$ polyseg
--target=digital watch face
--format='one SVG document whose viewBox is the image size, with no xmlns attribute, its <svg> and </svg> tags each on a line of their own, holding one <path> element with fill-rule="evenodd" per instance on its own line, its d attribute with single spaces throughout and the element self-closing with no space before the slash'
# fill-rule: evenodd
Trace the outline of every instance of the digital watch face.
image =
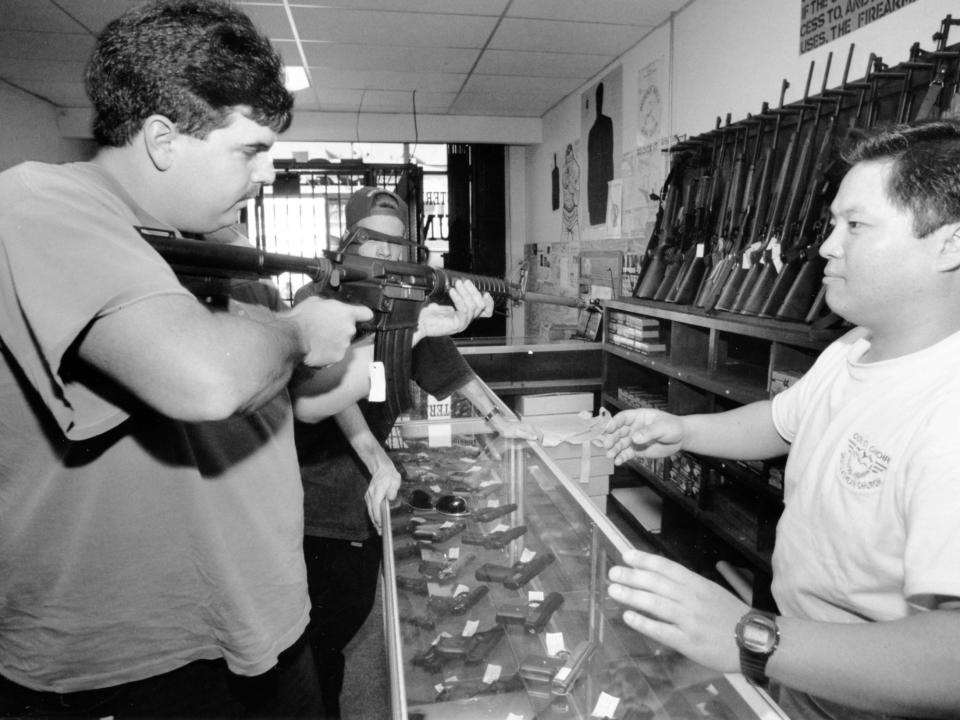
<svg viewBox="0 0 960 720">
<path fill-rule="evenodd" d="M 769 643 L 770 634 L 768 630 L 752 623 L 748 623 L 743 630 L 743 640 L 745 645 L 750 649 L 756 651 L 763 651 Z"/>
<path fill-rule="evenodd" d="M 743 626 L 741 632 L 741 637 L 743 646 L 750 651 L 762 653 L 768 653 L 773 649 L 775 641 L 775 630 L 772 624 L 763 617 L 752 617 Z"/>
</svg>

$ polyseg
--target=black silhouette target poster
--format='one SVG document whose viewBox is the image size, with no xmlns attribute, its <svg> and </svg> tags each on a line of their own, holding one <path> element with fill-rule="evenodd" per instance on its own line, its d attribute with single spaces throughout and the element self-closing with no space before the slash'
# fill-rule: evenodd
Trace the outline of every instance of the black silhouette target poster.
<svg viewBox="0 0 960 720">
<path fill-rule="evenodd" d="M 584 228 L 597 228 L 597 235 L 601 235 L 606 231 L 609 182 L 618 176 L 617 167 L 621 153 L 622 117 L 622 67 L 619 66 L 581 94 L 581 148 L 585 150 L 585 178 L 581 183 L 582 200 L 580 218 Z"/>
</svg>

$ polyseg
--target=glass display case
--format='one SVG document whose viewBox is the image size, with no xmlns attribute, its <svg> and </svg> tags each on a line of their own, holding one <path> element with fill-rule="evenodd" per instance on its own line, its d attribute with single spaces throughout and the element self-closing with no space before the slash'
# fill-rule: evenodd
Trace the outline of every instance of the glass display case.
<svg viewBox="0 0 960 720">
<path fill-rule="evenodd" d="M 418 406 L 399 423 L 390 450 L 404 477 L 399 499 L 389 511 L 392 533 L 384 533 L 385 615 L 394 717 L 451 720 L 466 718 L 540 719 L 555 718 L 786 718 L 767 695 L 751 686 L 738 674 L 721 674 L 704 668 L 630 629 L 621 619 L 622 607 L 607 597 L 606 571 L 630 545 L 621 532 L 554 463 L 536 443 L 495 436 L 465 399 L 453 397 L 447 418 Z M 511 412 L 491 394 L 503 414 Z"/>
</svg>

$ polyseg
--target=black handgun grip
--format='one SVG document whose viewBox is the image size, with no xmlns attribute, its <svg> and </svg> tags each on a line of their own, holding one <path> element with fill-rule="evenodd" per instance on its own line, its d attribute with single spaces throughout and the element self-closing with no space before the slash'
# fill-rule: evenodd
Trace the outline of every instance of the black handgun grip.
<svg viewBox="0 0 960 720">
<path fill-rule="evenodd" d="M 498 644 L 505 635 L 505 628 L 501 625 L 495 625 L 487 630 L 478 632 L 473 635 L 473 642 L 468 651 L 464 660 L 466 665 L 470 665 L 477 664 L 483 661 Z"/>
<path fill-rule="evenodd" d="M 553 614 L 564 603 L 564 596 L 557 592 L 550 592 L 537 607 L 533 609 L 524 622 L 524 629 L 527 634 L 538 634 L 543 631 Z"/>
<path fill-rule="evenodd" d="M 532 560 L 517 567 L 514 573 L 503 582 L 504 586 L 509 589 L 518 589 L 528 583 L 548 566 L 555 561 L 555 557 L 552 553 L 548 552 L 535 556 Z"/>
<path fill-rule="evenodd" d="M 515 568 L 491 563 L 485 563 L 476 570 L 475 575 L 476 579 L 485 582 L 497 582 L 501 583 L 511 577 L 515 572 Z"/>
</svg>

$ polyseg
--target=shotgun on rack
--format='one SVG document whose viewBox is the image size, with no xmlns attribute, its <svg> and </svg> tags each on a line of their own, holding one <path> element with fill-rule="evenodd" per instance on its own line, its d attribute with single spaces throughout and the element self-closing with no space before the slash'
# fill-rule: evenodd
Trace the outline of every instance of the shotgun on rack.
<svg viewBox="0 0 960 720">
<path fill-rule="evenodd" d="M 374 320 L 357 330 L 375 333 L 374 350 L 375 360 L 383 362 L 388 392 L 386 401 L 391 412 L 404 410 L 410 403 L 409 380 L 411 375 L 412 341 L 421 308 L 429 302 L 449 303 L 448 292 L 457 280 L 471 280 L 480 292 L 488 292 L 496 303 L 539 302 L 599 311 L 598 304 L 577 298 L 526 291 L 526 273 L 517 284 L 500 279 L 441 269 L 416 263 L 387 261 L 342 252 L 326 251 L 323 257 L 300 257 L 261 251 L 257 248 L 175 237 L 169 231 L 138 227 L 142 237 L 181 275 L 228 278 L 269 276 L 285 272 L 302 273 L 312 280 L 316 294 L 350 303 L 362 304 L 373 310 Z M 352 232 L 365 232 L 362 228 Z"/>
</svg>

